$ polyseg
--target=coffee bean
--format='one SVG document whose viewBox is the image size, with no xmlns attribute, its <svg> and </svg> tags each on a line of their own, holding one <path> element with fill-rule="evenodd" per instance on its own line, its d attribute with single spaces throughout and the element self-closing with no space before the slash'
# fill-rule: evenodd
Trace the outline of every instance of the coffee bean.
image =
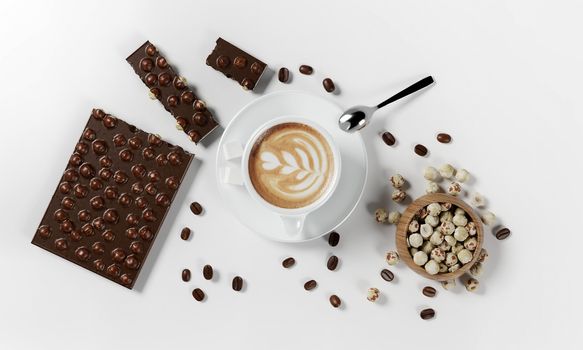
<svg viewBox="0 0 583 350">
<path fill-rule="evenodd" d="M 445 133 L 439 133 L 437 136 L 437 141 L 441 143 L 450 143 L 451 141 L 451 137 L 449 134 Z"/>
<path fill-rule="evenodd" d="M 311 75 L 313 72 L 313 68 L 311 66 L 307 65 L 301 65 L 299 69 L 300 73 L 307 75 Z"/>
<path fill-rule="evenodd" d="M 414 152 L 418 155 L 422 157 L 426 156 L 428 152 L 427 148 L 424 146 L 420 144 L 417 144 L 414 148 Z"/>
<path fill-rule="evenodd" d="M 202 206 L 197 202 L 192 202 L 190 206 L 190 210 L 196 215 L 200 215 L 202 212 Z"/>
<path fill-rule="evenodd" d="M 335 86 L 333 81 L 329 78 L 325 78 L 323 81 L 323 86 L 326 91 L 330 93 L 334 92 L 335 90 Z"/>
<path fill-rule="evenodd" d="M 184 282 L 188 282 L 190 280 L 191 274 L 190 270 L 188 269 L 183 269 L 182 274 L 182 279 Z"/>
<path fill-rule="evenodd" d="M 280 67 L 278 74 L 278 78 L 280 82 L 284 83 L 288 82 L 289 78 L 289 71 L 287 68 L 283 67 L 281 69 Z"/>
<path fill-rule="evenodd" d="M 288 268 L 292 267 L 295 263 L 295 259 L 293 257 L 289 257 L 285 259 L 284 259 L 282 263 L 282 265 L 284 268 Z"/>
<path fill-rule="evenodd" d="M 435 312 L 433 309 L 429 308 L 427 309 L 425 309 L 420 312 L 420 317 L 425 320 L 431 319 L 432 318 L 435 316 Z"/>
<path fill-rule="evenodd" d="M 241 291 L 241 290 L 243 286 L 243 279 L 239 276 L 237 276 L 233 278 L 232 283 L 232 289 L 236 291 Z"/>
<path fill-rule="evenodd" d="M 207 280 L 211 280 L 213 276 L 213 270 L 212 266 L 207 264 L 203 268 L 203 277 Z"/>
<path fill-rule="evenodd" d="M 428 297 L 434 297 L 436 294 L 436 289 L 430 286 L 425 286 L 422 291 L 423 295 L 427 296 Z"/>
<path fill-rule="evenodd" d="M 199 288 L 197 288 L 192 291 L 192 296 L 193 294 L 194 299 L 200 302 L 201 301 L 205 298 L 205 293 Z"/>
<path fill-rule="evenodd" d="M 304 285 L 304 289 L 307 291 L 309 291 L 313 289 L 317 286 L 317 282 L 314 280 L 308 280 Z"/>
<path fill-rule="evenodd" d="M 341 302 L 340 298 L 336 295 L 331 295 L 329 299 L 329 300 L 331 304 L 334 308 L 338 308 L 341 304 Z"/>
<path fill-rule="evenodd" d="M 507 238 L 511 233 L 511 231 L 507 228 L 504 227 L 504 228 L 499 229 L 495 234 L 496 238 L 499 240 L 503 240 Z"/>
<path fill-rule="evenodd" d="M 330 246 L 334 247 L 338 245 L 340 237 L 338 233 L 334 231 L 330 233 L 328 238 L 328 242 Z"/>
<path fill-rule="evenodd" d="M 331 255 L 327 262 L 327 267 L 330 271 L 334 271 L 337 267 L 339 260 L 335 255 Z"/>
<path fill-rule="evenodd" d="M 387 144 L 388 146 L 392 146 L 395 144 L 396 140 L 394 136 L 390 132 L 386 131 L 382 133 L 382 139 L 386 145 Z"/>
<path fill-rule="evenodd" d="M 381 277 L 386 281 L 390 282 L 394 279 L 394 275 L 391 271 L 387 269 L 383 269 L 381 272 Z"/>
<path fill-rule="evenodd" d="M 190 236 L 191 232 L 192 231 L 188 228 L 186 227 L 182 229 L 180 237 L 184 240 L 188 240 Z"/>
</svg>

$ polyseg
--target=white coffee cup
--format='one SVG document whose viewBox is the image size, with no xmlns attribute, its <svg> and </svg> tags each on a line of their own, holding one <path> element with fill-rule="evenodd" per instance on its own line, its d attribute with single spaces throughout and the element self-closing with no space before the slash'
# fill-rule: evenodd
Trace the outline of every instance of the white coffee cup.
<svg viewBox="0 0 583 350">
<path fill-rule="evenodd" d="M 293 236 L 302 234 L 305 220 L 308 215 L 326 203 L 334 192 L 339 182 L 341 171 L 341 158 L 338 149 L 334 143 L 332 138 L 327 131 L 315 123 L 304 118 L 293 116 L 286 116 L 274 119 L 264 124 L 258 128 L 246 144 L 243 152 L 241 165 L 243 182 L 250 196 L 263 206 L 280 216 L 286 233 Z M 297 208 L 284 208 L 276 206 L 268 202 L 256 191 L 251 179 L 249 172 L 249 160 L 251 151 L 257 140 L 265 131 L 273 127 L 283 123 L 299 123 L 304 124 L 318 131 L 324 138 L 328 144 L 333 156 L 334 170 L 333 176 L 329 182 L 325 191 L 317 200 L 303 207 Z"/>
</svg>

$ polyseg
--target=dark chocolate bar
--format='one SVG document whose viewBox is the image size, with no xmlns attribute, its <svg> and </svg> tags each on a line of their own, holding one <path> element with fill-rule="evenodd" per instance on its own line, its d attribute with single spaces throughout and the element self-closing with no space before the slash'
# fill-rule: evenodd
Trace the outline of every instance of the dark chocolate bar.
<svg viewBox="0 0 583 350">
<path fill-rule="evenodd" d="M 69 159 L 63 175 L 33 239 L 32 243 L 102 276 L 131 289 L 135 282 L 193 157 L 189 152 L 161 140 L 159 136 L 147 133 L 98 109 L 94 109 Z"/>
<path fill-rule="evenodd" d="M 206 64 L 218 71 L 222 73 L 227 77 L 237 81 L 246 90 L 253 90 L 259 80 L 267 65 L 261 61 L 233 45 L 222 38 L 218 38 L 214 49 L 211 54 L 207 57 Z"/>
<path fill-rule="evenodd" d="M 126 59 L 146 86 L 150 89 L 150 96 L 159 100 L 167 111 L 173 115 L 181 129 L 190 137 L 193 142 L 197 143 L 218 126 L 212 115 L 208 110 L 205 103 L 196 96 L 187 86 L 185 79 L 176 74 L 174 70 L 153 44 L 147 41 Z"/>
</svg>

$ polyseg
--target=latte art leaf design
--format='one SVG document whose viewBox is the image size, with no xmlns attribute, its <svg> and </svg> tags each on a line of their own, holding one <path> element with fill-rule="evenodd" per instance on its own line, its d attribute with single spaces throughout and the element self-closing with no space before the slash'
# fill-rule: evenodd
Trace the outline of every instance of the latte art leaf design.
<svg viewBox="0 0 583 350">
<path fill-rule="evenodd" d="M 281 128 L 264 137 L 255 153 L 256 157 L 250 167 L 255 174 L 252 178 L 254 186 L 262 197 L 276 205 L 289 208 L 304 206 L 318 199 L 325 191 L 330 181 L 334 168 L 333 159 L 330 147 L 322 135 L 310 127 L 302 124 L 287 123 L 281 125 L 298 125 L 302 127 L 291 127 Z"/>
</svg>

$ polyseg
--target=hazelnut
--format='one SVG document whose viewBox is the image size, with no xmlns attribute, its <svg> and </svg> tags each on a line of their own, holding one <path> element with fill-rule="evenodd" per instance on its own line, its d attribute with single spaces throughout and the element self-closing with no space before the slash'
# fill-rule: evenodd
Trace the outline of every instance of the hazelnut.
<svg viewBox="0 0 583 350">
<path fill-rule="evenodd" d="M 393 201 L 399 203 L 406 199 L 407 195 L 405 192 L 399 189 L 395 189 L 393 192 L 391 197 Z"/>
<path fill-rule="evenodd" d="M 460 268 L 460 264 L 458 263 L 457 263 L 453 265 L 448 268 L 448 272 L 452 273 L 456 271 Z"/>
<path fill-rule="evenodd" d="M 449 280 L 445 281 L 442 281 L 441 284 L 443 288 L 447 290 L 451 290 L 451 289 L 455 288 L 456 284 L 455 280 Z"/>
<path fill-rule="evenodd" d="M 449 221 L 445 221 L 444 223 L 443 221 L 439 227 L 439 231 L 445 235 L 452 235 L 456 229 L 455 225 L 451 222 Z"/>
<path fill-rule="evenodd" d="M 445 252 L 449 251 L 451 249 L 451 245 L 449 244 L 444 240 L 444 242 L 441 242 L 443 243 L 439 245 L 439 248 Z M 449 237 L 451 236 L 447 236 L 445 237 Z"/>
<path fill-rule="evenodd" d="M 391 266 L 397 265 L 400 260 L 398 253 L 395 251 L 390 251 L 386 253 L 385 258 L 386 262 Z"/>
<path fill-rule="evenodd" d="M 425 218 L 425 223 L 431 225 L 432 227 L 436 227 L 439 225 L 439 221 L 438 217 L 429 215 Z"/>
<path fill-rule="evenodd" d="M 439 273 L 446 273 L 448 268 L 444 263 L 439 263 Z"/>
<path fill-rule="evenodd" d="M 460 250 L 457 254 L 458 259 L 462 264 L 466 264 L 472 260 L 473 256 L 473 254 L 468 250 L 464 248 L 465 249 Z"/>
<path fill-rule="evenodd" d="M 379 290 L 376 288 L 369 288 L 367 292 L 367 300 L 374 302 L 379 298 Z"/>
<path fill-rule="evenodd" d="M 489 226 L 493 225 L 496 221 L 496 215 L 489 211 L 487 211 L 482 214 L 482 220 L 484 223 L 485 224 Z"/>
<path fill-rule="evenodd" d="M 399 212 L 393 211 L 388 214 L 388 223 L 393 224 L 395 224 L 399 222 L 401 215 Z"/>
<path fill-rule="evenodd" d="M 483 265 L 479 262 L 477 262 L 469 268 L 471 269 L 469 270 L 472 275 L 477 277 L 481 275 L 483 271 Z"/>
<path fill-rule="evenodd" d="M 426 186 L 425 192 L 428 194 L 432 193 L 436 193 L 439 192 L 439 187 L 437 183 L 433 181 L 427 181 Z"/>
<path fill-rule="evenodd" d="M 442 177 L 445 178 L 449 179 L 453 177 L 455 173 L 455 169 L 452 165 L 448 164 L 444 164 L 439 168 L 439 172 Z"/>
<path fill-rule="evenodd" d="M 424 224 L 420 226 L 420 234 L 421 234 L 423 238 L 428 239 L 433 233 L 433 227 L 429 224 Z"/>
<path fill-rule="evenodd" d="M 478 257 L 477 262 L 483 263 L 487 260 L 489 255 L 488 254 L 487 250 L 484 248 L 482 248 L 480 252 Z"/>
<path fill-rule="evenodd" d="M 441 205 L 438 203 L 432 203 L 427 206 L 427 210 L 430 216 L 439 216 L 439 215 L 441 212 Z"/>
<path fill-rule="evenodd" d="M 444 202 L 440 204 L 441 206 L 441 210 L 444 211 L 449 211 L 451 209 L 452 205 L 452 203 L 448 202 Z"/>
<path fill-rule="evenodd" d="M 464 228 L 466 227 L 457 227 L 454 232 L 453 235 L 456 240 L 461 242 L 465 241 L 468 237 L 468 231 Z"/>
<path fill-rule="evenodd" d="M 430 255 L 432 260 L 434 260 L 439 263 L 445 260 L 446 255 L 444 251 L 439 248 L 434 248 L 431 252 L 431 254 Z"/>
<path fill-rule="evenodd" d="M 409 251 L 411 256 L 412 256 L 419 251 L 417 248 L 410 248 Z"/>
<path fill-rule="evenodd" d="M 472 221 L 470 221 L 465 227 L 468 232 L 470 236 L 475 236 L 477 233 L 477 229 L 476 224 Z"/>
<path fill-rule="evenodd" d="M 425 265 L 428 259 L 428 257 L 426 253 L 422 251 L 417 251 L 413 256 L 413 260 L 416 265 L 421 266 Z"/>
<path fill-rule="evenodd" d="M 467 291 L 472 292 L 476 291 L 477 290 L 479 285 L 479 281 L 477 279 L 473 278 L 468 278 L 470 279 L 466 280 L 464 284 Z"/>
<path fill-rule="evenodd" d="M 485 198 L 480 194 L 480 193 L 476 192 L 471 195 L 470 203 L 474 206 L 478 208 L 481 208 L 485 206 L 486 202 Z"/>
<path fill-rule="evenodd" d="M 429 241 L 425 241 L 421 247 L 421 251 L 429 255 L 434 248 L 435 246 Z"/>
<path fill-rule="evenodd" d="M 443 237 L 445 241 L 450 247 L 456 246 L 455 245 L 457 242 L 457 240 L 451 235 L 447 235 Z"/>
<path fill-rule="evenodd" d="M 464 215 L 467 213 L 461 208 L 456 208 L 454 212 L 454 215 Z"/>
<path fill-rule="evenodd" d="M 445 260 L 445 264 L 449 267 L 450 267 L 458 263 L 458 259 L 456 255 L 453 253 L 447 253 L 446 256 Z"/>
<path fill-rule="evenodd" d="M 470 178 L 470 173 L 465 169 L 460 169 L 456 172 L 455 176 L 456 180 L 463 183 L 463 182 L 467 182 Z"/>
<path fill-rule="evenodd" d="M 471 238 L 466 239 L 463 244 L 465 248 L 471 251 L 474 251 L 477 247 L 477 239 L 473 237 L 469 237 Z"/>
<path fill-rule="evenodd" d="M 390 181 L 393 187 L 397 189 L 399 189 L 404 185 L 405 181 L 405 179 L 399 174 L 394 174 L 396 175 L 391 176 Z"/>
<path fill-rule="evenodd" d="M 438 273 L 439 271 L 439 263 L 438 263 L 434 260 L 429 260 L 425 265 L 424 267 L 426 272 L 431 275 L 434 275 Z"/>
<path fill-rule="evenodd" d="M 463 249 L 464 249 L 463 245 L 461 243 L 457 243 L 453 246 L 452 247 L 452 253 L 456 254 L 462 250 Z"/>
<path fill-rule="evenodd" d="M 435 168 L 430 166 L 430 167 L 425 168 L 424 171 L 423 175 L 425 179 L 431 181 L 435 181 L 439 179 L 439 172 Z"/>
<path fill-rule="evenodd" d="M 440 218 L 440 222 L 451 222 L 453 218 L 453 214 L 449 211 L 445 211 L 441 213 Z"/>
<path fill-rule="evenodd" d="M 416 248 L 420 247 L 423 243 L 423 238 L 420 234 L 416 233 L 412 234 L 411 234 L 408 239 L 411 247 Z"/>
<path fill-rule="evenodd" d="M 378 224 L 379 223 L 384 223 L 387 221 L 388 217 L 388 215 L 385 209 L 381 208 L 380 208 L 375 211 L 375 218 Z"/>
<path fill-rule="evenodd" d="M 462 189 L 460 184 L 456 182 L 452 182 L 449 186 L 447 190 L 448 194 L 455 196 L 459 195 L 461 193 Z"/>
<path fill-rule="evenodd" d="M 468 221 L 465 215 L 454 215 L 453 219 L 452 217 L 452 222 L 457 226 L 459 227 L 464 226 L 464 227 L 466 226 Z"/>
<path fill-rule="evenodd" d="M 443 241 L 444 239 L 444 235 L 440 232 L 436 230 L 431 236 L 430 238 L 430 242 L 435 245 L 440 245 Z"/>
<path fill-rule="evenodd" d="M 419 222 L 416 220 L 412 220 L 409 224 L 408 228 L 409 232 L 415 233 L 416 232 L 419 230 Z"/>
</svg>

